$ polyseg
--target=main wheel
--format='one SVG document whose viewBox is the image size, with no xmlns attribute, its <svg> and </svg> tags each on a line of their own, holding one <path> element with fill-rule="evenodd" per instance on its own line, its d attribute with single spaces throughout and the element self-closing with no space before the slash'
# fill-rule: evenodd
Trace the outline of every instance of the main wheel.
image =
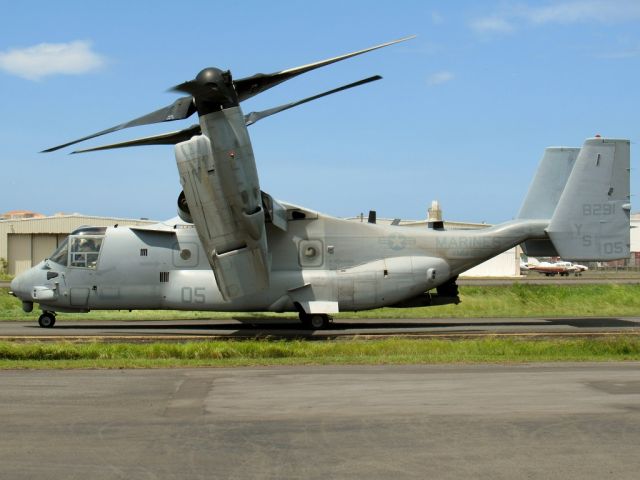
<svg viewBox="0 0 640 480">
<path fill-rule="evenodd" d="M 299 317 L 304 326 L 309 329 L 319 330 L 324 329 L 328 326 L 330 317 L 328 315 L 318 314 L 312 314 L 300 313 Z"/>
<path fill-rule="evenodd" d="M 43 312 L 45 313 L 41 314 L 38 320 L 40 327 L 45 328 L 50 328 L 54 326 L 56 321 L 55 316 L 52 312 Z"/>
<path fill-rule="evenodd" d="M 327 315 L 315 314 L 310 316 L 309 323 L 310 327 L 317 330 L 324 329 L 328 326 L 329 322 L 329 318 Z"/>
</svg>

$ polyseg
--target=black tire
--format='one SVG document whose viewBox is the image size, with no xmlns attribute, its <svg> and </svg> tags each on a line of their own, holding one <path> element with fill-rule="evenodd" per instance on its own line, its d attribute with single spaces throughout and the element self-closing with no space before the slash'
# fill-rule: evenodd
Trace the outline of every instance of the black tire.
<svg viewBox="0 0 640 480">
<path fill-rule="evenodd" d="M 54 314 L 49 312 L 43 312 L 45 313 L 41 314 L 38 320 L 40 327 L 45 328 L 52 328 L 55 324 L 56 319 Z"/>
<path fill-rule="evenodd" d="M 456 282 L 458 276 L 456 276 L 440 286 L 436 287 L 436 291 L 439 296 L 444 297 L 459 297 L 459 291 L 458 286 Z"/>
<path fill-rule="evenodd" d="M 330 318 L 328 315 L 320 314 L 312 314 L 300 313 L 299 317 L 305 328 L 313 330 L 321 330 L 327 328 Z"/>
<path fill-rule="evenodd" d="M 310 316 L 309 324 L 311 328 L 317 330 L 321 330 L 327 328 L 329 323 L 329 317 L 326 315 L 315 314 Z"/>
</svg>

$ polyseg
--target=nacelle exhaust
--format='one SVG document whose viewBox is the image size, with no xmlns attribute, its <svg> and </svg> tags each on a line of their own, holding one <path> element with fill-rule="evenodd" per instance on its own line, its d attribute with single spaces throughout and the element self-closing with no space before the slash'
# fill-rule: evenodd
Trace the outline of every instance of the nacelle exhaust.
<svg viewBox="0 0 640 480">
<path fill-rule="evenodd" d="M 190 212 L 189 207 L 184 191 L 181 192 L 178 197 L 177 202 L 177 212 L 180 218 L 185 222 L 193 224 L 193 220 Z"/>
</svg>

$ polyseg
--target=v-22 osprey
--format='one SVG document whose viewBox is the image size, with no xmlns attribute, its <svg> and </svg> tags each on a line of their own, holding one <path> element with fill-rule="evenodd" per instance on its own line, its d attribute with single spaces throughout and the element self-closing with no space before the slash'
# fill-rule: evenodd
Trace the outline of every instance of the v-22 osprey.
<svg viewBox="0 0 640 480">
<path fill-rule="evenodd" d="M 194 78 L 173 88 L 184 95 L 168 106 L 125 123 L 44 151 L 52 151 L 124 128 L 183 119 L 197 112 L 199 123 L 182 130 L 78 151 L 87 151 L 145 145 L 173 145 L 182 189 L 177 202 L 179 218 L 155 225 L 131 227 L 88 227 L 75 230 L 48 258 L 11 281 L 11 289 L 28 313 L 37 302 L 41 310 L 39 326 L 53 327 L 57 312 L 87 312 L 91 310 L 175 309 L 180 310 L 298 312 L 301 322 L 312 329 L 324 328 L 336 312 L 364 310 L 387 306 L 414 306 L 458 302 L 457 275 L 520 243 L 528 255 L 560 257 L 567 260 L 604 261 L 629 257 L 629 140 L 588 138 L 581 148 L 552 147 L 546 150 L 516 219 L 478 230 L 421 229 L 344 220 L 273 198 L 261 189 L 247 126 L 271 115 L 330 94 L 381 79 L 376 76 L 262 112 L 242 113 L 241 102 L 303 73 L 412 38 L 408 37 L 337 57 L 268 74 L 259 74 L 234 80 L 230 71 L 207 67 Z"/>
</svg>

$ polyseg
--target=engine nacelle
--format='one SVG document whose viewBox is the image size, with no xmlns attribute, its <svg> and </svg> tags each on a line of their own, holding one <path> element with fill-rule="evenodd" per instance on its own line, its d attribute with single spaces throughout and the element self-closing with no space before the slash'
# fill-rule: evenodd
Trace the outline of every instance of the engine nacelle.
<svg viewBox="0 0 640 480">
<path fill-rule="evenodd" d="M 177 212 L 180 218 L 185 222 L 193 224 L 193 220 L 190 212 L 188 203 L 185 196 L 184 191 L 181 192 L 177 200 Z"/>
<path fill-rule="evenodd" d="M 228 300 L 257 292 L 269 286 L 270 270 L 267 252 L 265 216 L 253 153 L 242 113 L 237 106 L 200 116 L 203 134 L 176 145 L 175 150 L 177 164 L 184 195 L 184 202 L 179 202 L 179 209 L 187 210 L 205 250 L 223 297 Z"/>
</svg>

